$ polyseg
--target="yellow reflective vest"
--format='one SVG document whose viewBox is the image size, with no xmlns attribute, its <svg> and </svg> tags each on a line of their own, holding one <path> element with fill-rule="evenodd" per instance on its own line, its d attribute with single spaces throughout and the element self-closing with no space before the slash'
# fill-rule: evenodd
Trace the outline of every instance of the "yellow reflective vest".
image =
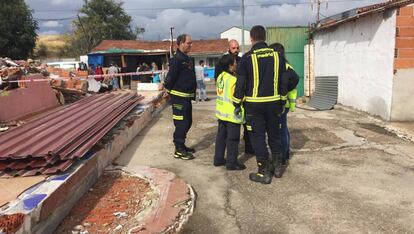
<svg viewBox="0 0 414 234">
<path fill-rule="evenodd" d="M 288 92 L 287 96 L 287 100 L 285 106 L 285 108 L 289 108 L 289 111 L 294 112 L 296 107 L 297 91 L 296 87 L 295 89 L 292 90 Z M 293 68 L 290 64 L 286 63 L 286 70 L 291 69 L 293 70 Z"/>
<path fill-rule="evenodd" d="M 233 96 L 236 82 L 237 78 L 234 76 L 224 71 L 218 76 L 216 84 L 216 91 L 217 95 L 216 104 L 216 117 L 221 120 L 230 122 L 238 124 L 242 124 L 246 122 L 244 116 L 245 116 L 243 107 L 240 115 L 238 116 L 234 115 L 235 109 L 233 102 Z"/>
</svg>

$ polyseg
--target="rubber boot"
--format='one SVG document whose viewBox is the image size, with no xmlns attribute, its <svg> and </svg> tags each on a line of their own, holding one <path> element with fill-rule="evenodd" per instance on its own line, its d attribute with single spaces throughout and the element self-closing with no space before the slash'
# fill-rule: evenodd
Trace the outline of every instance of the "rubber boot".
<svg viewBox="0 0 414 234">
<path fill-rule="evenodd" d="M 174 154 L 174 158 L 186 160 L 191 160 L 195 158 L 191 152 L 189 152 L 186 150 L 184 145 L 176 145 L 176 149 Z"/>
<path fill-rule="evenodd" d="M 258 162 L 258 172 L 256 173 L 250 173 L 249 175 L 249 179 L 252 181 L 264 184 L 270 184 L 272 180 L 272 176 L 270 172 L 270 164 L 267 162 Z"/>
<path fill-rule="evenodd" d="M 274 154 L 272 156 L 273 166 L 274 170 L 273 173 L 276 178 L 280 178 L 282 177 L 286 167 L 284 166 L 282 162 L 283 160 L 282 155 L 278 154 Z"/>
</svg>

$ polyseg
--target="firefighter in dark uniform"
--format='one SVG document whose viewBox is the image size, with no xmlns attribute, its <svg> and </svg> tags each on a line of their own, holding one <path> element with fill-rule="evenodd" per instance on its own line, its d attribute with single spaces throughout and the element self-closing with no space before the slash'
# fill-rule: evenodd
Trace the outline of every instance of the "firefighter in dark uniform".
<svg viewBox="0 0 414 234">
<path fill-rule="evenodd" d="M 255 153 L 258 166 L 258 172 L 249 174 L 250 180 L 264 184 L 270 184 L 272 179 L 272 170 L 276 175 L 283 171 L 281 149 L 280 124 L 276 124 L 279 120 L 279 116 L 283 111 L 287 93 L 287 80 L 281 78 L 286 69 L 285 60 L 265 43 L 266 33 L 264 26 L 255 26 L 250 30 L 250 35 L 252 43 L 252 49 L 243 56 L 238 67 L 236 87 L 233 98 L 236 113 L 241 111 L 241 103 L 244 102 L 246 117 L 246 123 L 252 145 Z M 266 133 L 268 140 L 268 144 L 271 150 L 273 165 L 271 163 L 266 142 Z"/>
<path fill-rule="evenodd" d="M 283 75 L 282 79 L 288 79 L 288 89 L 287 98 L 284 111 L 279 118 L 279 122 L 274 124 L 280 124 L 281 130 L 282 158 L 282 163 L 284 170 L 288 167 L 290 156 L 290 135 L 288 127 L 287 119 L 287 115 L 289 111 L 294 112 L 296 107 L 297 91 L 296 87 L 297 87 L 300 78 L 289 63 L 285 56 L 285 50 L 283 45 L 279 43 L 275 43 L 268 46 L 273 49 L 277 52 L 284 58 L 286 65 L 286 71 Z M 281 174 L 275 174 L 275 177 L 279 178 L 282 177 L 284 171 L 280 171 Z"/>
<path fill-rule="evenodd" d="M 233 39 L 229 41 L 228 46 L 228 51 L 224 56 L 228 54 L 235 56 L 236 61 L 238 66 L 240 62 L 241 57 L 239 56 L 240 48 L 239 43 L 235 40 Z M 243 130 L 244 128 L 243 135 L 243 139 L 245 143 L 245 154 L 249 154 L 253 155 L 254 153 L 248 134 L 248 132 L 245 124 L 243 124 Z M 225 68 L 223 68 L 218 62 L 215 67 L 215 71 L 214 75 L 216 82 L 219 75 L 221 75 L 224 70 L 225 72 Z"/>
<path fill-rule="evenodd" d="M 169 63 L 169 70 L 165 80 L 165 89 L 171 97 L 172 108 L 173 112 L 173 121 L 175 126 L 175 130 L 173 136 L 173 140 L 175 147 L 174 157 L 179 159 L 188 160 L 194 159 L 193 153 L 195 153 L 195 150 L 186 146 L 185 142 L 187 134 L 192 124 L 192 105 L 191 101 L 195 100 L 196 82 L 194 59 L 189 57 L 188 54 L 191 49 L 192 43 L 191 36 L 185 34 L 178 36 L 177 41 L 178 49 L 174 56 Z"/>
</svg>

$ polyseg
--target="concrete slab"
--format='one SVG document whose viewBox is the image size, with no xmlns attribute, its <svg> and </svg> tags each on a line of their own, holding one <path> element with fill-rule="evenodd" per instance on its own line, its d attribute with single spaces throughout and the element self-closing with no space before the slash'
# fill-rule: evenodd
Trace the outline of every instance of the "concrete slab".
<svg viewBox="0 0 414 234">
<path fill-rule="evenodd" d="M 33 186 L 42 181 L 47 177 L 45 176 L 31 176 L 33 177 L 29 177 L 7 178 L 0 178 L 0 207 L 17 198 L 19 194 Z"/>
<path fill-rule="evenodd" d="M 248 178 L 248 173 L 256 170 L 255 159 L 239 153 L 248 167 L 246 171 L 228 172 L 223 167 L 217 168 L 212 166 L 217 122 L 214 113 L 214 101 L 193 104 L 193 126 L 188 135 L 188 144 L 196 148 L 196 160 L 186 161 L 174 159 L 172 139 L 173 126 L 171 108 L 167 108 L 156 118 L 151 126 L 138 135 L 135 139 L 115 162 L 124 166 L 129 170 L 142 166 L 156 167 L 172 171 L 192 185 L 197 194 L 197 206 L 189 221 L 184 227 L 182 233 L 413 233 L 414 195 L 414 143 L 402 138 L 385 128 L 386 123 L 360 112 L 342 108 L 321 112 L 298 109 L 295 113 L 289 113 L 289 124 L 292 135 L 293 158 L 287 171 L 282 179 L 274 179 L 272 184 L 266 186 L 250 182 Z M 243 152 L 242 142 L 239 151 Z"/>
</svg>

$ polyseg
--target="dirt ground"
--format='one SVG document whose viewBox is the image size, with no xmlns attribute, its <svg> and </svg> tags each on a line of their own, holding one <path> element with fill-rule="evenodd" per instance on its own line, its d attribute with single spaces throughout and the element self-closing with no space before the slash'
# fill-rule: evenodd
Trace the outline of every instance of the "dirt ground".
<svg viewBox="0 0 414 234">
<path fill-rule="evenodd" d="M 128 233 L 129 230 L 139 225 L 134 218 L 145 206 L 146 198 L 147 193 L 151 191 L 151 187 L 147 181 L 136 177 L 127 175 L 120 172 L 105 172 L 98 181 L 79 201 L 59 226 L 55 233 L 81 234 L 94 233 Z"/>
<path fill-rule="evenodd" d="M 274 179 L 271 185 L 262 185 L 249 181 L 248 174 L 256 170 L 255 160 L 240 153 L 241 160 L 245 161 L 248 168 L 244 171 L 228 172 L 223 167 L 217 168 L 212 166 L 217 122 L 214 116 L 214 101 L 193 104 L 194 123 L 188 137 L 188 143 L 196 148 L 196 160 L 184 161 L 173 158 L 172 134 L 173 130 L 171 107 L 167 107 L 131 144 L 115 162 L 126 167 L 131 173 L 142 165 L 166 169 L 177 174 L 193 186 L 198 195 L 195 211 L 184 229 L 183 233 L 414 233 L 414 143 L 400 138 L 382 127 L 384 123 L 365 114 L 338 107 L 330 111 L 312 111 L 299 109 L 295 112 L 289 114 L 289 123 L 292 141 L 293 155 L 290 165 L 282 179 Z M 244 151 L 241 143 L 240 152 Z"/>
</svg>

